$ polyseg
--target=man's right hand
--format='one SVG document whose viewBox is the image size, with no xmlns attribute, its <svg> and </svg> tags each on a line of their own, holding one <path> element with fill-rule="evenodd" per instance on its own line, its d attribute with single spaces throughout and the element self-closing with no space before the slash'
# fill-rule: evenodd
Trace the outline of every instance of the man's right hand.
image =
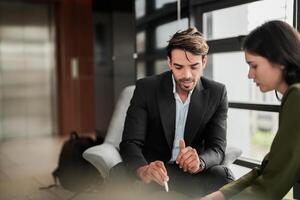
<svg viewBox="0 0 300 200">
<path fill-rule="evenodd" d="M 138 168 L 137 170 L 137 174 L 140 179 L 145 183 L 149 183 L 153 181 L 154 181 L 162 186 L 164 186 L 164 182 L 170 181 L 169 180 L 169 178 L 167 174 L 167 171 L 162 161 L 154 161 L 149 164 Z"/>
</svg>

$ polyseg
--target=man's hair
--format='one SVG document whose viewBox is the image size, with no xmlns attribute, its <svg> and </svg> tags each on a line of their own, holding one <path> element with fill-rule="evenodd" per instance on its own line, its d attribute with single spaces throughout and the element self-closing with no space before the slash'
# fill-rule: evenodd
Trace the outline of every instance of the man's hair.
<svg viewBox="0 0 300 200">
<path fill-rule="evenodd" d="M 171 38 L 168 42 L 169 42 L 167 48 L 167 55 L 170 59 L 172 50 L 177 49 L 187 51 L 195 55 L 207 55 L 209 48 L 201 33 L 195 27 L 191 27 L 186 30 L 182 31 L 177 31 Z"/>
</svg>

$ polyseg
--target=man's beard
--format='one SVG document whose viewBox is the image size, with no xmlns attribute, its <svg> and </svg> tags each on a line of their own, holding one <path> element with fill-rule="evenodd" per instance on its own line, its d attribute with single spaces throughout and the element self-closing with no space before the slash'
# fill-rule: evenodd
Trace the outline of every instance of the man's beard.
<svg viewBox="0 0 300 200">
<path fill-rule="evenodd" d="M 181 78 L 183 79 L 179 79 L 178 81 L 181 89 L 185 91 L 190 91 L 194 88 L 195 84 L 195 80 L 191 78 L 185 79 L 187 78 Z M 186 87 L 185 82 L 188 82 L 188 84 Z"/>
</svg>

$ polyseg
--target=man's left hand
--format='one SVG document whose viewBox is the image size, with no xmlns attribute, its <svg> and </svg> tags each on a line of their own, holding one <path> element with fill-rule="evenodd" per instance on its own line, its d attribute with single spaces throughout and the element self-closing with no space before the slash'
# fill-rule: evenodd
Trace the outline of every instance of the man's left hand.
<svg viewBox="0 0 300 200">
<path fill-rule="evenodd" d="M 200 166 L 200 160 L 197 152 L 196 149 L 195 149 L 189 146 L 187 147 L 186 148 L 185 141 L 182 139 L 179 140 L 179 145 L 180 151 L 176 159 L 176 163 L 178 164 L 180 168 L 182 168 L 184 172 L 195 173 L 197 173 L 203 170 Z"/>
</svg>

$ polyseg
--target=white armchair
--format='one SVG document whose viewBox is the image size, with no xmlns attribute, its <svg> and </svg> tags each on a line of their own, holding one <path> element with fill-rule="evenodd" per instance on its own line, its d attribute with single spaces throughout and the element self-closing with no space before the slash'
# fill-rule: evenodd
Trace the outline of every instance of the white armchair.
<svg viewBox="0 0 300 200">
<path fill-rule="evenodd" d="M 103 144 L 99 145 L 89 148 L 83 153 L 83 157 L 92 164 L 96 167 L 105 180 L 109 174 L 109 170 L 114 166 L 120 162 L 122 162 L 122 159 L 119 153 L 119 143 L 121 142 L 123 129 L 127 110 L 135 88 L 135 86 L 127 86 L 122 92 L 119 98 L 117 103 L 109 125 L 108 131 Z M 228 146 L 225 153 L 225 158 L 222 164 L 228 166 L 232 163 L 241 155 L 242 151 L 239 149 L 234 147 Z"/>
<path fill-rule="evenodd" d="M 136 86 L 128 86 L 121 93 L 117 103 L 111 119 L 105 139 L 103 144 L 99 145 L 89 148 L 83 153 L 83 157 L 92 164 L 96 167 L 101 174 L 104 179 L 108 177 L 110 169 L 117 164 L 122 161 L 122 159 L 119 153 L 119 143 L 121 142 L 123 129 L 127 110 L 129 106 L 135 87 Z"/>
</svg>

